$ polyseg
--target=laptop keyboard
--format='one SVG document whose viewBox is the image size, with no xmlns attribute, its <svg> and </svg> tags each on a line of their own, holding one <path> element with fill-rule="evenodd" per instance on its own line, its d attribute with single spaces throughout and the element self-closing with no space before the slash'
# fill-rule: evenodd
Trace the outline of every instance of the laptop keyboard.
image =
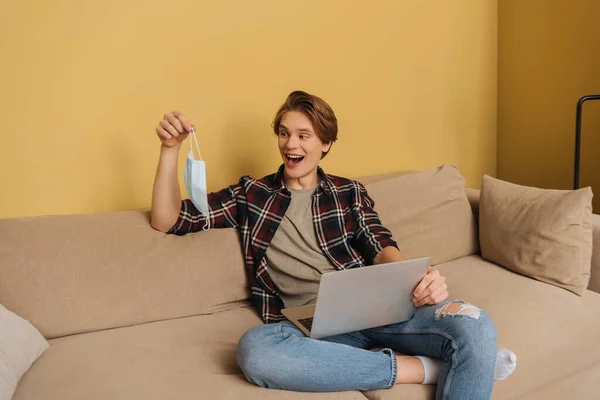
<svg viewBox="0 0 600 400">
<path fill-rule="evenodd" d="M 313 317 L 309 317 L 311 318 L 298 319 L 298 322 L 303 326 L 310 332 L 312 327 L 313 319 Z"/>
</svg>

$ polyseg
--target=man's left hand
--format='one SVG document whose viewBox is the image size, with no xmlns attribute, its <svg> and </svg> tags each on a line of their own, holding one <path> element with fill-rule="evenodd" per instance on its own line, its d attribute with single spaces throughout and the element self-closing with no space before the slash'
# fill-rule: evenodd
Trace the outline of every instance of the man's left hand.
<svg viewBox="0 0 600 400">
<path fill-rule="evenodd" d="M 425 305 L 432 305 L 440 303 L 448 298 L 448 293 L 447 289 L 446 278 L 442 276 L 438 270 L 433 270 L 429 267 L 428 271 L 413 293 L 412 300 L 413 303 L 417 308 Z"/>
</svg>

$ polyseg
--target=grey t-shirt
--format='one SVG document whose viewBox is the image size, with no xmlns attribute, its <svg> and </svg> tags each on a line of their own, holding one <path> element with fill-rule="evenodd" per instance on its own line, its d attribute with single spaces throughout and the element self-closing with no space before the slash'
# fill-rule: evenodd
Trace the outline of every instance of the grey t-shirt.
<svg viewBox="0 0 600 400">
<path fill-rule="evenodd" d="M 335 271 L 334 267 L 320 250 L 316 237 L 312 217 L 312 196 L 316 189 L 299 190 L 288 188 L 291 193 L 291 201 L 283 219 L 269 246 L 265 255 L 270 276 L 278 290 L 286 307 L 291 307 L 314 303 L 316 299 L 320 280 L 323 273 Z"/>
</svg>

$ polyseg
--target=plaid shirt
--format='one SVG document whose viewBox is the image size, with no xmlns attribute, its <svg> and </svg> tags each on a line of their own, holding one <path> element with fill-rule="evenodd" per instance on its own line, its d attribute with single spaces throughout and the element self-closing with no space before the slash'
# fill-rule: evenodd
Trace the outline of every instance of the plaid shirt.
<svg viewBox="0 0 600 400">
<path fill-rule="evenodd" d="M 236 228 L 240 230 L 243 250 L 252 298 L 265 323 L 277 322 L 285 319 L 280 311 L 283 303 L 269 274 L 265 253 L 279 226 L 291 201 L 291 194 L 283 182 L 283 164 L 276 173 L 259 179 L 243 176 L 238 183 L 220 191 L 208 194 L 210 228 Z M 325 174 L 319 166 L 318 171 L 321 182 L 312 197 L 312 214 L 317 241 L 323 253 L 337 270 L 341 270 L 371 265 L 375 257 L 384 247 L 397 245 L 388 229 L 383 227 L 374 208 L 374 202 L 368 195 L 364 186 L 360 182 Z M 206 220 L 187 198 L 182 204 L 178 220 L 168 233 L 180 235 L 203 230 Z"/>
</svg>

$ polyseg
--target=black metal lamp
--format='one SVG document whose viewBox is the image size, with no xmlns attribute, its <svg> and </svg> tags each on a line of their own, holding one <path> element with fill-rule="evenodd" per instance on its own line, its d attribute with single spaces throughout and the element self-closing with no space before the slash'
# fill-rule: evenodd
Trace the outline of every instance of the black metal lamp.
<svg viewBox="0 0 600 400">
<path fill-rule="evenodd" d="M 575 154 L 574 177 L 574 189 L 579 189 L 579 180 L 580 158 L 580 153 L 581 131 L 582 109 L 583 103 L 588 100 L 600 100 L 600 95 L 589 95 L 583 97 L 579 100 L 577 105 L 576 120 L 576 133 Z"/>
</svg>

